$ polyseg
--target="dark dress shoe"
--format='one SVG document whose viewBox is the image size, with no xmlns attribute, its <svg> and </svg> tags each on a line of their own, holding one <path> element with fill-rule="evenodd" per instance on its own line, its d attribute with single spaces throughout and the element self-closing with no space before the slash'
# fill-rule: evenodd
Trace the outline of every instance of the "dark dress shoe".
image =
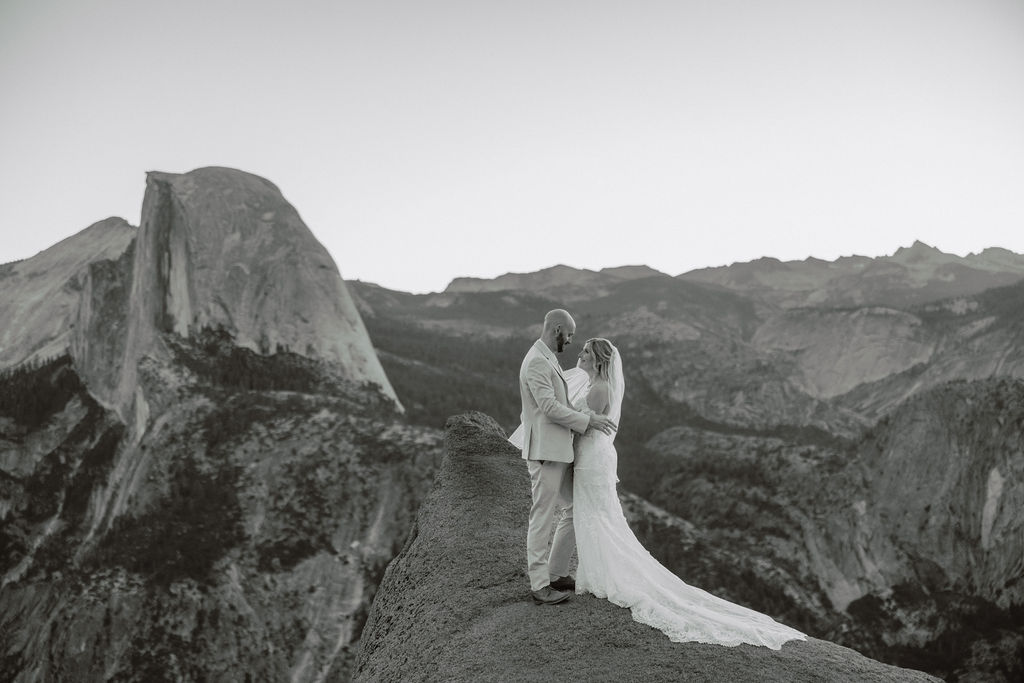
<svg viewBox="0 0 1024 683">
<path fill-rule="evenodd" d="M 564 576 L 551 581 L 550 586 L 557 591 L 566 591 L 575 592 L 575 580 L 570 576 Z"/>
<path fill-rule="evenodd" d="M 555 590 L 549 585 L 538 590 L 532 591 L 532 597 L 535 602 L 539 604 L 546 604 L 551 605 L 558 604 L 565 601 L 570 597 L 570 593 Z"/>
</svg>

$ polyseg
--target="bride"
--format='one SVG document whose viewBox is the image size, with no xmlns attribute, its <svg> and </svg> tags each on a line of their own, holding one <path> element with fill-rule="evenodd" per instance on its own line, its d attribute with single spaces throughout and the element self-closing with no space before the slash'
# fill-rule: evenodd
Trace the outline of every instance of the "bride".
<svg viewBox="0 0 1024 683">
<path fill-rule="evenodd" d="M 637 539 L 627 524 L 616 491 L 617 452 L 613 444 L 614 434 L 608 435 L 596 430 L 589 430 L 574 443 L 573 515 L 578 557 L 575 590 L 578 594 L 589 593 L 631 610 L 634 620 L 657 628 L 675 642 L 692 641 L 730 646 L 746 643 L 778 649 L 787 641 L 807 638 L 801 632 L 774 621 L 768 616 L 722 599 L 684 582 L 653 558 Z M 624 393 L 624 382 L 620 353 L 607 339 L 595 338 L 587 341 L 579 356 L 576 377 L 565 377 L 570 385 L 582 385 L 573 403 L 578 411 L 606 415 L 618 424 Z"/>
</svg>

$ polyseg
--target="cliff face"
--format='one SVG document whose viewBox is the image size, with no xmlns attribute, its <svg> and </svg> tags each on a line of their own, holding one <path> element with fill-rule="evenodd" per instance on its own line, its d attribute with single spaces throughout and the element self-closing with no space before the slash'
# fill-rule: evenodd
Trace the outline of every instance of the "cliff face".
<svg viewBox="0 0 1024 683">
<path fill-rule="evenodd" d="M 262 178 L 230 169 L 206 168 L 183 174 L 149 173 L 135 267 L 136 317 L 157 328 L 184 336 L 192 329 L 223 326 L 239 345 L 266 354 L 282 347 L 310 357 L 338 363 L 355 379 L 373 381 L 393 396 L 335 263 L 274 185 Z"/>
<path fill-rule="evenodd" d="M 984 379 L 995 376 L 1024 378 L 1024 348 L 1017 342 L 1024 316 L 1017 303 L 1024 288 L 1019 284 L 990 290 L 976 297 L 951 299 L 905 310 L 875 307 L 850 310 L 804 309 L 790 310 L 771 316 L 758 328 L 750 343 L 762 354 L 782 354 L 792 362 L 794 381 L 816 398 L 837 398 L 869 419 L 875 419 L 910 395 L 955 379 Z"/>
<path fill-rule="evenodd" d="M 79 233 L 28 259 L 0 266 L 0 321 L 0 368 L 51 358 L 63 354 L 70 344 L 82 288 L 89 275 L 90 264 L 100 261 L 118 259 L 135 239 L 136 229 L 120 218 L 109 218 L 92 225 Z"/>
<path fill-rule="evenodd" d="M 227 168 L 203 168 L 185 174 L 149 173 L 139 230 L 116 217 L 104 220 L 31 258 L 0 266 L 4 295 L 0 300 L 0 368 L 51 358 L 69 351 L 94 396 L 128 421 L 134 420 L 137 361 L 146 356 L 164 354 L 159 335 L 169 332 L 186 337 L 207 328 L 224 328 L 239 346 L 265 354 L 281 349 L 339 365 L 350 380 L 376 382 L 391 399 L 398 401 L 376 355 L 360 317 L 333 260 L 274 185 L 258 176 Z"/>
<path fill-rule="evenodd" d="M 749 537 L 756 547 L 745 548 L 745 552 L 762 552 L 779 541 L 772 563 L 795 565 L 803 578 L 819 585 L 833 607 L 844 611 L 851 602 L 873 592 L 886 593 L 902 583 L 916 584 L 929 591 L 957 590 L 1003 607 L 1024 603 L 1018 579 L 1024 570 L 1020 544 L 1024 528 L 1017 512 L 1024 485 L 1024 446 L 1019 442 L 1024 419 L 1024 387 L 1008 381 L 960 383 L 934 389 L 908 402 L 847 451 L 789 443 L 785 439 L 723 434 L 691 428 L 674 428 L 657 435 L 648 446 L 668 457 L 660 482 L 651 500 L 703 528 L 764 528 Z M 736 543 L 724 536 L 717 539 L 727 547 Z"/>
<path fill-rule="evenodd" d="M 438 459 L 439 433 L 406 423 L 337 268 L 277 189 L 265 180 L 231 169 L 202 169 L 183 175 L 150 173 L 139 231 L 117 220 L 101 223 L 29 260 L 0 266 L 1 307 L 18 325 L 4 326 L 0 384 L 0 679 L 22 682 L 56 680 L 344 680 L 382 569 L 398 550 Z"/>
<path fill-rule="evenodd" d="M 823 671 L 834 681 L 888 680 L 925 681 L 934 679 L 922 673 L 880 664 L 843 647 L 815 639 L 786 643 L 780 652 L 746 645 L 732 648 L 691 643 L 673 643 L 658 631 L 632 621 L 629 611 L 590 596 L 578 596 L 558 607 L 539 607 L 528 600 L 528 584 L 524 569 L 525 526 L 530 503 L 529 484 L 525 466 L 491 418 L 475 413 L 452 418 L 446 427 L 446 455 L 431 493 L 418 513 L 415 526 L 402 552 L 389 566 L 370 613 L 356 665 L 355 680 L 452 681 L 633 680 L 656 681 L 701 680 L 820 681 Z"/>
<path fill-rule="evenodd" d="M 852 527 L 872 538 L 887 538 L 888 549 L 863 548 L 859 581 L 881 580 L 889 587 L 904 582 L 920 582 L 930 590 L 955 589 L 1005 607 L 1024 604 L 1024 518 L 1020 513 L 1024 499 L 1024 384 L 995 380 L 987 382 L 957 383 L 917 396 L 881 423 L 861 447 L 859 457 L 867 484 L 863 497 L 851 502 Z M 844 545 L 840 535 L 827 535 L 834 549 Z"/>
<path fill-rule="evenodd" d="M 367 610 L 386 562 L 398 551 L 438 459 L 439 434 L 407 425 L 394 411 L 394 404 L 371 385 L 355 385 L 325 364 L 290 353 L 263 357 L 232 345 L 228 336 L 192 343 L 170 335 L 160 341 L 172 351 L 173 363 L 144 360 L 137 377 L 150 411 L 144 432 L 134 438 L 116 414 L 93 401 L 66 358 L 0 382 L 0 494 L 3 525 L 0 534 L 0 632 L 4 633 L 0 678 L 13 681 L 86 680 L 345 680 Z M 21 407 L 55 386 L 66 387 L 49 404 L 30 410 Z"/>
<path fill-rule="evenodd" d="M 393 399 L 398 401 L 372 347 L 367 332 L 332 259 L 273 184 L 256 176 L 228 168 L 203 168 L 185 174 L 149 173 L 131 272 L 126 286 L 123 273 L 93 276 L 82 307 L 93 310 L 111 287 L 127 298 L 121 339 L 101 334 L 96 319 L 83 325 L 73 347 L 84 377 L 104 401 L 126 417 L 135 399 L 136 365 L 143 356 L 162 353 L 158 340 L 161 334 L 171 332 L 185 338 L 204 329 L 226 329 L 238 346 L 266 354 L 282 349 L 337 364 L 351 380 L 376 382 Z M 117 368 L 91 359 L 103 360 L 121 344 L 122 359 Z"/>
<path fill-rule="evenodd" d="M 96 261 L 90 264 L 83 277 L 70 337 L 68 350 L 82 376 L 86 377 L 93 394 L 108 405 L 121 407 L 122 411 L 128 406 L 118 406 L 117 398 L 123 374 L 134 377 L 134 368 L 137 360 L 127 358 L 127 340 L 133 325 L 128 316 L 136 242 L 132 242 L 119 258 Z M 126 363 L 131 365 L 130 374 Z"/>
<path fill-rule="evenodd" d="M 796 624 L 883 660 L 921 668 L 955 680 L 1016 680 L 1024 647 L 1023 597 L 1021 591 L 1024 526 L 1019 512 L 1024 481 L 1022 430 L 1024 426 L 1024 383 L 1005 379 L 946 384 L 909 399 L 854 444 L 821 447 L 762 436 L 731 434 L 691 428 L 673 428 L 654 437 L 647 447 L 662 455 L 659 480 L 649 497 L 655 504 L 692 523 L 710 548 L 738 559 L 709 572 L 686 553 L 674 553 L 662 533 L 654 551 L 669 558 L 674 569 L 717 578 L 739 594 L 757 578 L 757 598 L 783 609 Z"/>
<path fill-rule="evenodd" d="M 881 308 L 867 308 L 852 312 L 805 309 L 782 313 L 771 318 L 757 330 L 750 343 L 761 352 L 781 351 L 793 355 L 798 371 L 795 378 L 801 387 L 816 398 L 831 398 L 849 391 L 861 384 L 888 377 L 929 361 L 934 353 L 938 340 L 930 334 L 917 316 L 903 311 Z"/>
</svg>

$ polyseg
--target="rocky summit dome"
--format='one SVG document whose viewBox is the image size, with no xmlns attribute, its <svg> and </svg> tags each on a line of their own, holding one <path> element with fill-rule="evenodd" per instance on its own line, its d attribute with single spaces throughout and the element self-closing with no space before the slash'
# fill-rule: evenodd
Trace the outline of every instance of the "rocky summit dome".
<svg viewBox="0 0 1024 683">
<path fill-rule="evenodd" d="M 80 373 L 95 396 L 127 420 L 136 402 L 136 375 L 140 359 L 161 354 L 161 336 L 169 333 L 188 338 L 209 329 L 228 333 L 235 345 L 262 354 L 287 351 L 332 364 L 347 380 L 376 383 L 397 404 L 397 398 L 373 348 L 361 318 L 333 260 L 274 184 L 258 176 L 228 168 L 201 168 L 185 174 L 148 173 L 141 223 L 131 247 L 117 260 L 94 260 L 76 286 L 81 292 L 69 346 Z"/>
<path fill-rule="evenodd" d="M 260 177 L 234 169 L 210 167 L 183 174 L 149 172 L 135 265 L 136 284 L 145 323 L 185 336 L 201 327 L 223 327 L 232 333 L 236 344 L 264 353 L 282 349 L 343 365 L 355 379 L 368 380 L 381 385 L 390 396 L 395 397 L 334 261 L 274 184 Z"/>
</svg>

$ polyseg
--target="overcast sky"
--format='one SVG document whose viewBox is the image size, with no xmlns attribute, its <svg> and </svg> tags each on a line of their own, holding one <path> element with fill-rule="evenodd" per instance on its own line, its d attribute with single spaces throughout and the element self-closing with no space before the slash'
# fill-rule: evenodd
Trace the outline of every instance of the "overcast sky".
<svg viewBox="0 0 1024 683">
<path fill-rule="evenodd" d="M 439 291 L 457 276 L 491 277 L 561 264 L 591 268 L 643 263 L 671 274 L 765 256 L 793 259 L 887 254 L 918 239 L 960 255 L 997 245 L 1024 253 L 1024 3 L 1020 0 L 637 0 L 276 2 L 205 0 L 0 0 L 0 262 L 27 257 L 111 214 L 138 225 L 146 170 L 181 172 L 213 164 L 254 172 L 276 183 L 335 258 L 343 277 L 413 292 Z"/>
</svg>

